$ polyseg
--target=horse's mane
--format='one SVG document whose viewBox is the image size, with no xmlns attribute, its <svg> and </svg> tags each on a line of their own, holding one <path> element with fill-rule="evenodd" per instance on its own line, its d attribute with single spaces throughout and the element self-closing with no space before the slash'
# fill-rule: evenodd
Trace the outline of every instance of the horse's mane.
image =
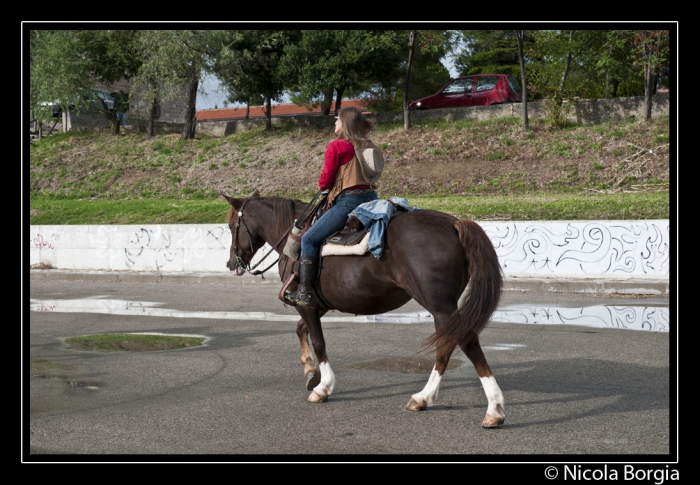
<svg viewBox="0 0 700 485">
<path fill-rule="evenodd" d="M 294 221 L 295 215 L 295 201 L 283 198 L 275 196 L 266 197 L 273 201 L 273 205 L 276 223 L 276 231 L 279 233 L 285 233 L 290 229 Z M 296 201 L 297 202 L 301 203 L 301 201 Z"/>
</svg>

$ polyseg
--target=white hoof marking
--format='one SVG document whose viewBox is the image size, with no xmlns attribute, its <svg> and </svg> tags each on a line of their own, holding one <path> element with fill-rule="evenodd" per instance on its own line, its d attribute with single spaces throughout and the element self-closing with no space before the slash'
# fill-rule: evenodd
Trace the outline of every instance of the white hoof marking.
<svg viewBox="0 0 700 485">
<path fill-rule="evenodd" d="M 487 415 L 504 417 L 504 412 L 505 402 L 504 397 L 499 387 L 496 382 L 495 378 L 492 376 L 490 377 L 486 377 L 480 378 L 483 387 L 488 401 Z"/>
<path fill-rule="evenodd" d="M 321 373 L 321 382 L 312 390 L 317 394 L 322 397 L 326 398 L 331 395 L 335 384 L 335 377 L 333 372 L 328 362 L 324 362 L 319 365 Z"/>
<path fill-rule="evenodd" d="M 441 381 L 441 377 L 435 369 L 434 367 L 427 383 L 423 390 L 418 393 L 413 395 L 412 398 L 415 401 L 419 403 L 425 401 L 429 407 L 430 406 L 433 405 L 437 398 L 439 386 Z"/>
</svg>

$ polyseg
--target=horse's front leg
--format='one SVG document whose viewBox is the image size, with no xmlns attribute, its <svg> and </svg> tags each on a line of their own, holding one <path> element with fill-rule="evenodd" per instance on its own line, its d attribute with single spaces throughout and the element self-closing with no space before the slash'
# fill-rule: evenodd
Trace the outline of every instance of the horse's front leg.
<svg viewBox="0 0 700 485">
<path fill-rule="evenodd" d="M 505 421 L 505 414 L 504 410 L 505 402 L 504 397 L 492 373 L 481 348 L 478 337 L 475 337 L 470 344 L 461 348 L 473 364 L 481 381 L 483 387 L 488 401 L 488 407 L 485 418 L 482 422 L 482 427 L 487 428 L 495 427 L 501 424 Z"/>
<path fill-rule="evenodd" d="M 317 359 L 319 363 L 319 369 L 321 374 L 320 381 L 313 389 L 307 400 L 310 402 L 325 402 L 331 394 L 335 384 L 335 377 L 327 358 L 324 339 L 320 320 L 321 314 L 316 308 L 297 306 L 296 308 L 305 323 Z M 310 384 L 307 383 L 307 389 Z"/>
<path fill-rule="evenodd" d="M 304 369 L 304 376 L 306 380 L 306 388 L 310 391 L 321 382 L 321 373 L 315 362 L 314 356 L 309 345 L 309 334 L 308 329 L 303 319 L 300 319 L 297 325 L 297 330 L 296 332 L 299 338 L 301 347 L 301 362 Z"/>
<path fill-rule="evenodd" d="M 427 383 L 423 390 L 411 396 L 409 401 L 406 406 L 406 409 L 416 411 L 424 410 L 429 406 L 433 405 L 437 398 L 438 392 L 442 377 L 446 369 L 455 346 L 441 346 L 436 351 L 436 361 Z"/>
</svg>

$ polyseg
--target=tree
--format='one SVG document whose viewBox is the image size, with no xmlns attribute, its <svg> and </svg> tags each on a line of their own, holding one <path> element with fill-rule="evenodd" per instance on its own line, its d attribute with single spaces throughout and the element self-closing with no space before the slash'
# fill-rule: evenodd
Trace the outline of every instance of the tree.
<svg viewBox="0 0 700 485">
<path fill-rule="evenodd" d="M 394 31 L 394 45 L 388 45 L 383 49 L 375 49 L 371 51 L 386 64 L 385 72 L 382 78 L 374 80 L 360 92 L 349 90 L 349 96 L 369 98 L 368 108 L 374 112 L 403 111 L 404 86 L 409 48 L 405 31 Z M 446 44 L 427 47 L 423 44 L 416 44 L 413 51 L 407 97 L 409 102 L 434 93 L 448 82 L 451 75 L 440 60 L 445 57 L 448 48 Z M 370 64 L 367 69 L 376 72 L 374 65 Z"/>
<path fill-rule="evenodd" d="M 416 30 L 412 30 L 408 32 L 408 57 L 406 65 L 406 71 L 403 88 L 403 102 L 404 126 L 404 130 L 407 131 L 410 129 L 410 116 L 408 96 L 409 83 L 415 44 Z"/>
<path fill-rule="evenodd" d="M 404 131 L 410 130 L 410 112 L 408 98 L 409 88 L 414 51 L 417 46 L 420 51 L 425 52 L 443 52 L 450 49 L 454 41 L 454 36 L 452 31 L 428 30 L 412 30 L 406 32 L 408 52 L 408 58 L 406 64 L 406 74 L 404 78 L 403 95 Z"/>
<path fill-rule="evenodd" d="M 602 97 L 610 98 L 619 96 L 622 90 L 629 91 L 626 87 L 633 83 L 637 84 L 630 60 L 631 43 L 625 31 L 617 30 L 598 31 L 601 38 L 600 42 L 592 48 L 599 52 L 592 65 L 598 76 L 602 77 Z"/>
<path fill-rule="evenodd" d="M 304 30 L 297 42 L 287 44 L 280 66 L 293 102 L 311 107 L 320 104 L 322 115 L 329 115 L 335 98 L 335 112 L 341 108 L 343 96 L 348 93 L 361 93 L 367 91 L 372 85 L 383 82 L 395 76 L 397 66 L 402 60 L 396 55 L 397 47 L 394 37 L 384 31 L 360 30 Z"/>
<path fill-rule="evenodd" d="M 281 101 L 285 89 L 284 76 L 280 68 L 280 61 L 286 45 L 297 40 L 299 36 L 299 31 L 252 30 L 238 31 L 223 31 L 218 38 L 215 50 L 218 55 L 212 67 L 216 74 L 228 91 L 228 100 L 232 102 L 248 102 L 262 96 L 265 104 L 266 128 L 269 132 L 272 128 L 271 115 L 271 101 Z"/>
<path fill-rule="evenodd" d="M 636 64 L 642 67 L 643 71 L 644 85 L 644 106 L 643 119 L 645 122 L 651 120 L 652 106 L 652 97 L 655 92 L 658 77 L 664 65 L 668 65 L 669 53 L 669 30 L 638 30 L 634 36 L 633 41 Z"/>
<path fill-rule="evenodd" d="M 523 44 L 525 36 L 525 30 L 516 30 L 514 31 L 517 43 L 521 77 L 522 95 L 522 127 L 523 131 L 529 131 L 529 124 L 527 106 L 527 83 L 525 69 L 525 64 L 523 52 Z"/>
<path fill-rule="evenodd" d="M 572 63 L 580 69 L 587 63 L 583 53 L 587 51 L 585 31 L 565 30 L 540 30 L 532 33 L 534 40 L 530 45 L 529 52 L 530 57 L 538 59 L 538 63 L 534 63 L 530 77 L 531 82 L 537 83 L 538 91 L 546 97 L 545 104 L 548 121 L 555 126 L 562 126 L 566 119 L 563 102 L 566 97 L 572 97 L 580 86 L 576 86 L 566 90 L 572 67 Z"/>
<path fill-rule="evenodd" d="M 143 62 L 134 82 L 144 90 L 144 95 L 149 101 L 151 117 L 158 99 L 176 99 L 185 96 L 185 119 L 181 139 L 194 139 L 196 124 L 196 96 L 200 81 L 207 71 L 211 69 L 212 53 L 211 44 L 216 31 L 188 30 L 149 30 L 140 32 L 139 47 Z"/>
<path fill-rule="evenodd" d="M 78 113 L 89 112 L 105 117 L 113 126 L 112 134 L 119 133 L 119 126 L 114 114 L 101 99 L 91 95 L 90 90 L 95 83 L 113 84 L 119 80 L 131 78 L 140 66 L 140 59 L 134 49 L 135 31 L 129 30 L 30 30 L 30 97 L 36 114 L 42 119 L 46 119 L 51 115 L 47 103 L 57 100 L 64 112 L 72 108 Z"/>
<path fill-rule="evenodd" d="M 364 31 L 330 30 L 305 30 L 300 32 L 301 36 L 298 43 L 287 45 L 280 63 L 280 67 L 293 101 L 299 104 L 310 106 L 317 105 L 320 97 L 321 114 L 327 116 L 330 112 L 335 92 L 336 110 L 340 108 L 343 93 L 348 86 L 356 82 L 356 64 L 362 56 L 363 47 L 361 41 Z"/>
<path fill-rule="evenodd" d="M 461 76 L 477 74 L 493 74 L 498 73 L 509 74 L 517 77 L 520 72 L 518 43 L 516 38 L 515 31 L 503 30 L 464 30 L 459 33 L 462 46 L 455 57 L 454 66 L 459 72 Z M 532 42 L 532 38 L 526 37 L 523 42 Z"/>
</svg>

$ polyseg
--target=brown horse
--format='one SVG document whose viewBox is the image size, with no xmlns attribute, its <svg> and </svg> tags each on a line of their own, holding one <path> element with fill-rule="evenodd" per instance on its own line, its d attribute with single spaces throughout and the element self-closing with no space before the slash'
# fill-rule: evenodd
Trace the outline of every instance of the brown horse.
<svg viewBox="0 0 700 485">
<path fill-rule="evenodd" d="M 424 410 L 435 402 L 440 382 L 454 348 L 459 346 L 474 365 L 486 394 L 488 406 L 482 427 L 494 427 L 505 422 L 504 397 L 493 376 L 481 348 L 478 337 L 498 305 L 502 286 L 502 273 L 495 250 L 489 238 L 477 223 L 430 210 L 418 210 L 395 215 L 387 226 L 383 253 L 379 260 L 369 253 L 362 256 L 332 256 L 323 258 L 316 286 L 328 306 L 339 311 L 353 314 L 374 315 L 396 310 L 413 298 L 434 316 L 435 333 L 424 343 L 424 349 L 434 349 L 436 354 L 435 364 L 425 388 L 412 396 L 405 408 L 411 410 Z M 260 197 L 257 190 L 250 198 L 237 199 L 221 194 L 232 205 L 226 218 L 232 233 L 232 247 L 227 267 L 238 276 L 250 269 L 249 263 L 256 251 L 267 243 L 281 255 L 294 220 L 300 218 L 309 205 L 301 201 L 275 197 Z M 311 402 L 325 402 L 334 390 L 335 378 L 327 357 L 321 321 L 326 310 L 297 306 L 301 319 L 296 326 L 301 345 L 301 359 Z M 291 270 L 291 261 L 282 255 L 279 265 L 280 278 L 286 282 Z M 318 364 L 317 368 L 309 344 L 309 336 Z M 469 288 L 460 305 L 460 298 L 469 282 Z"/>
</svg>

